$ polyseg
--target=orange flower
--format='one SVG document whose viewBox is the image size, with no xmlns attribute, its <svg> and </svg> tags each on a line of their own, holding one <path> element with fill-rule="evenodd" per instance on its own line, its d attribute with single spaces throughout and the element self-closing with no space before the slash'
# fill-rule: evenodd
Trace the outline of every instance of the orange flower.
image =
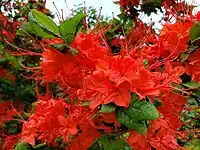
<svg viewBox="0 0 200 150">
<path fill-rule="evenodd" d="M 42 68 L 44 77 L 47 82 L 49 82 L 53 80 L 55 80 L 65 85 L 69 85 L 76 88 L 80 88 L 82 85 L 82 80 L 83 80 L 81 72 L 78 61 L 69 53 L 65 54 L 63 54 L 56 50 L 52 48 L 47 48 L 49 49 L 44 49 L 46 50 L 43 54 L 43 59 L 40 65 Z"/>
<path fill-rule="evenodd" d="M 129 89 L 130 85 L 129 83 L 125 81 L 117 85 L 117 84 L 109 80 L 109 77 L 102 71 L 94 71 L 92 75 L 88 76 L 88 77 L 85 83 L 85 89 L 82 89 L 78 91 L 79 98 L 83 100 L 90 100 L 91 102 L 91 108 L 95 108 L 101 104 L 107 104 L 111 102 L 115 103 L 116 105 L 121 106 L 128 107 L 130 102 L 130 94 Z"/>
<path fill-rule="evenodd" d="M 187 51 L 187 47 L 188 47 L 187 43 L 189 42 L 189 32 L 191 27 L 192 27 L 194 22 L 190 21 L 183 22 L 177 21 L 173 24 L 165 24 L 164 28 L 162 29 L 160 33 L 160 38 L 162 42 L 163 40 L 165 44 L 163 44 L 167 46 L 164 48 L 168 50 L 171 57 L 177 57 L 183 52 Z"/>
</svg>

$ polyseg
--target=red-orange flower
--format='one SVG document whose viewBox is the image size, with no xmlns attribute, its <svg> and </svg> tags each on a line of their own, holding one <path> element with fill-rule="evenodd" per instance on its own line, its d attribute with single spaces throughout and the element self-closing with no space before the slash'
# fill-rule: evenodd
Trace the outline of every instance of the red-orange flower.
<svg viewBox="0 0 200 150">
<path fill-rule="evenodd" d="M 43 54 L 43 59 L 40 65 L 42 67 L 43 73 L 44 76 L 46 81 L 49 82 L 53 80 L 57 80 L 57 81 L 62 83 L 76 88 L 80 88 L 82 85 L 82 80 L 83 80 L 81 72 L 78 61 L 69 53 L 65 54 L 63 54 L 56 50 L 52 48 L 48 48 Z"/>
<path fill-rule="evenodd" d="M 13 149 L 13 146 L 18 143 L 18 142 L 21 138 L 21 134 L 20 133 L 15 135 L 10 135 L 6 137 L 3 149 L 5 150 L 9 150 Z"/>
<path fill-rule="evenodd" d="M 142 135 L 137 133 L 138 132 L 132 131 L 127 140 L 127 143 L 133 148 L 135 149 L 133 150 L 151 150 L 151 146 L 148 142 L 145 136 Z"/>
<path fill-rule="evenodd" d="M 174 58 L 178 57 L 181 53 L 187 51 L 187 47 L 188 47 L 187 43 L 189 42 L 189 33 L 190 29 L 193 25 L 193 23 L 192 21 L 188 21 L 184 22 L 176 21 L 176 23 L 172 24 L 165 24 L 164 28 L 162 29 L 160 33 L 160 37 L 161 41 L 164 41 L 165 48 L 169 53 L 170 56 Z"/>
<path fill-rule="evenodd" d="M 159 150 L 172 150 L 180 148 L 176 141 L 173 130 L 172 131 L 168 124 L 164 119 L 159 118 L 158 120 L 152 121 L 150 128 L 148 129 L 147 136 L 145 136 L 135 132 L 131 132 L 131 134 L 128 138 L 127 141 L 131 146 L 133 149 L 138 150 L 151 150 L 152 148 L 152 147 Z"/>
<path fill-rule="evenodd" d="M 194 53 L 193 53 L 188 57 L 189 63 L 185 63 L 186 68 L 186 72 L 190 75 L 192 76 L 192 80 L 199 82 L 200 80 L 200 49 L 196 49 Z"/>
<path fill-rule="evenodd" d="M 90 122 L 90 115 L 91 117 L 90 111 L 88 108 L 80 106 L 70 105 L 66 103 L 62 99 L 56 100 L 50 99 L 52 100 L 46 101 L 40 101 L 40 102 L 36 104 L 34 114 L 30 117 L 28 121 L 23 124 L 22 133 L 22 142 L 27 142 L 31 144 L 31 145 L 35 145 L 35 140 L 41 140 L 44 144 L 46 141 L 49 145 L 53 144 L 51 145 L 57 146 L 56 139 L 60 137 L 62 137 L 64 142 L 69 143 L 70 143 L 71 139 L 71 136 L 77 136 L 80 130 L 80 127 L 85 126 L 89 127 L 91 129 L 92 125 Z M 94 128 L 93 132 L 97 132 Z M 98 135 L 98 133 L 95 134 Z M 93 139 L 96 137 L 92 138 Z"/>
<path fill-rule="evenodd" d="M 80 62 L 80 66 L 85 73 L 87 73 L 95 70 L 95 65 L 98 61 L 106 58 L 108 54 L 108 48 L 102 43 L 104 42 L 100 40 L 100 36 L 97 34 L 90 33 L 88 34 L 79 33 L 76 37 L 71 45 L 71 46 L 79 51 L 79 53 L 76 57 L 76 59 Z"/>
<path fill-rule="evenodd" d="M 35 139 L 41 140 L 42 142 L 46 142 L 50 144 L 56 145 L 56 139 L 61 136 L 63 136 L 65 141 L 67 142 L 69 138 L 70 135 L 75 135 L 78 131 L 76 124 L 76 123 L 67 118 L 65 118 L 67 105 L 63 100 L 51 100 L 47 101 L 41 101 L 37 104 L 36 105 L 34 114 L 30 117 L 28 121 L 23 124 L 22 133 L 22 141 L 30 143 L 31 145 L 35 145 Z"/>
<path fill-rule="evenodd" d="M 111 102 L 115 103 L 116 105 L 121 106 L 128 107 L 130 102 L 130 95 L 129 88 L 130 84 L 126 81 L 122 82 L 121 83 L 117 85 L 117 84 L 109 80 L 109 77 L 102 71 L 94 71 L 92 75 L 88 76 L 88 77 L 85 83 L 85 89 L 78 90 L 79 98 L 85 100 L 90 100 L 91 102 L 91 108 L 95 108 L 101 104 L 107 104 Z"/>
</svg>

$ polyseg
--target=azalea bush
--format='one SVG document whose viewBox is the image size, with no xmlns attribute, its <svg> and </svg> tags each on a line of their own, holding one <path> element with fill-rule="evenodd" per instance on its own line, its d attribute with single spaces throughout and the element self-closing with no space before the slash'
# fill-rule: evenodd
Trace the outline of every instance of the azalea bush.
<svg viewBox="0 0 200 150">
<path fill-rule="evenodd" d="M 121 0 L 115 3 L 120 6 L 121 12 L 118 17 L 110 19 L 102 16 L 94 9 L 80 6 L 67 18 L 59 17 L 59 23 L 54 21 L 52 13 L 45 8 L 46 0 L 31 0 L 27 1 L 0 1 L 1 10 L 0 17 L 0 69 L 0 101 L 1 149 L 9 150 L 13 149 L 18 150 L 44 149 L 49 150 L 60 149 L 79 150 L 155 150 L 200 149 L 199 133 L 200 123 L 200 58 L 199 42 L 200 34 L 200 12 L 193 13 L 194 6 L 174 0 Z M 150 14 L 159 10 L 162 12 L 163 18 L 162 30 L 154 31 L 152 24 L 147 24 L 139 17 L 140 13 Z"/>
</svg>

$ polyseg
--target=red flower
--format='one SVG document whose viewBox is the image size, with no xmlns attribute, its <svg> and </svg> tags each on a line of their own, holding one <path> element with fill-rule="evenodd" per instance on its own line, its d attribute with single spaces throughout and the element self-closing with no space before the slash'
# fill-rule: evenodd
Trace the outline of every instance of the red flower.
<svg viewBox="0 0 200 150">
<path fill-rule="evenodd" d="M 85 124 L 80 125 L 80 128 L 82 132 L 75 138 L 77 139 L 72 139 L 71 141 L 71 145 L 70 150 L 88 150 L 88 149 L 93 143 L 95 139 L 100 137 L 101 136 L 100 132 L 97 131 L 96 128 L 95 128 L 88 122 L 83 123 Z"/>
<path fill-rule="evenodd" d="M 151 150 L 151 146 L 148 142 L 145 136 L 144 136 L 140 134 L 137 134 L 139 133 L 133 131 L 133 133 L 132 131 L 129 137 L 128 136 L 127 143 L 135 150 Z"/>
<path fill-rule="evenodd" d="M 115 112 L 111 112 L 113 113 L 100 113 L 99 116 L 94 119 L 93 120 L 95 128 L 98 129 L 104 130 L 105 133 L 109 133 L 113 132 L 113 126 L 106 126 L 105 122 L 106 123 L 114 123 L 114 126 L 117 131 L 117 127 L 120 127 L 120 124 L 119 124 L 115 115 Z"/>
<path fill-rule="evenodd" d="M 187 50 L 188 45 L 187 44 L 189 40 L 189 33 L 190 29 L 193 25 L 193 23 L 192 21 L 188 21 L 184 22 L 177 21 L 176 23 L 172 24 L 165 24 L 164 28 L 161 30 L 160 37 L 161 41 L 165 41 L 165 50 L 166 48 L 169 52 L 170 56 L 174 58 L 178 57 L 181 53 L 182 52 L 186 52 Z"/>
<path fill-rule="evenodd" d="M 4 26 L 2 27 L 6 27 L 6 26 L 8 22 L 8 18 L 1 13 L 0 14 L 0 23 Z"/>
<path fill-rule="evenodd" d="M 82 69 L 85 73 L 87 73 L 91 71 L 94 71 L 95 67 L 95 65 L 99 60 L 104 59 L 107 57 L 108 52 L 108 48 L 105 46 L 104 46 L 102 41 L 100 41 L 100 35 L 95 34 L 91 33 L 87 34 L 79 33 L 76 37 L 71 45 L 71 46 L 79 51 L 79 53 L 76 57 L 76 58 L 80 63 L 80 65 Z"/>
<path fill-rule="evenodd" d="M 71 141 L 71 137 L 73 136 L 77 136 L 81 127 L 82 126 L 86 127 L 86 123 L 89 127 L 91 131 L 90 119 L 91 115 L 89 109 L 84 107 L 72 105 L 69 105 L 62 100 L 63 99 L 58 100 L 54 100 L 52 99 L 48 101 L 41 101 L 37 104 L 36 105 L 34 114 L 30 117 L 28 121 L 23 124 L 22 133 L 22 142 L 27 142 L 31 144 L 31 145 L 35 145 L 35 140 L 41 140 L 43 144 L 44 143 L 46 142 L 51 145 L 57 146 L 56 139 L 60 137 L 62 137 L 64 142 L 68 143 Z M 84 132 L 86 131 L 81 131 Z M 96 132 L 98 131 L 93 131 Z M 93 136 L 95 135 L 90 135 Z"/>
<path fill-rule="evenodd" d="M 137 93 L 140 97 L 141 99 L 148 95 L 159 95 L 159 89 L 161 88 L 160 82 L 159 82 L 162 78 L 160 73 L 158 72 L 151 72 L 147 69 L 145 69 L 142 60 L 139 59 L 135 60 L 129 56 L 117 56 L 109 58 L 106 62 L 105 60 L 99 62 L 98 66 L 97 64 L 97 68 L 98 70 L 102 70 L 107 74 L 108 74 L 110 80 L 118 85 L 124 82 L 128 83 L 131 85 L 126 84 L 126 88 L 132 92 Z M 157 85 L 157 83 L 160 83 L 160 84 Z"/>
<path fill-rule="evenodd" d="M 145 37 L 147 37 L 149 28 L 142 22 L 140 20 L 138 23 L 137 21 L 136 27 L 133 28 L 129 37 L 130 41 L 130 44 L 134 45 L 136 44 L 140 44 L 142 41 L 142 44 L 145 40 Z"/>
<path fill-rule="evenodd" d="M 63 85 L 68 85 L 76 88 L 80 88 L 82 86 L 82 82 L 83 78 L 82 79 L 81 71 L 79 67 L 79 63 L 77 61 L 73 56 L 68 53 L 67 54 L 63 54 L 56 50 L 52 48 L 47 48 L 49 49 L 44 49 L 46 50 L 43 54 L 43 59 L 40 65 L 42 67 L 44 76 L 46 81 L 49 82 L 53 80 L 57 80 L 59 82 L 65 84 Z"/>
<path fill-rule="evenodd" d="M 163 96 L 161 96 L 158 98 L 162 101 L 163 105 L 163 106 L 158 107 L 158 109 L 168 123 L 171 129 L 175 130 L 176 131 L 180 126 L 181 128 L 181 123 L 178 116 L 184 108 L 187 103 L 187 101 L 185 97 L 173 92 L 169 91 L 163 91 Z"/>
<path fill-rule="evenodd" d="M 155 148 L 157 149 L 166 150 L 173 150 L 179 148 L 179 146 L 176 141 L 176 136 L 175 138 L 173 130 L 171 130 L 167 123 L 164 119 L 159 119 L 157 120 L 152 122 L 150 129 L 148 131 L 148 135 L 147 135 L 149 143 Z"/>
<path fill-rule="evenodd" d="M 196 15 L 197 20 L 200 20 L 200 11 L 198 11 Z"/>
<path fill-rule="evenodd" d="M 107 104 L 111 102 L 114 102 L 116 105 L 121 106 L 128 107 L 130 102 L 130 95 L 129 88 L 130 84 L 126 81 L 122 82 L 121 83 L 117 85 L 117 84 L 109 80 L 109 77 L 102 71 L 94 71 L 92 75 L 88 76 L 88 77 L 85 83 L 85 89 L 82 89 L 78 91 L 79 93 L 79 98 L 81 99 L 88 100 L 92 101 L 91 106 L 91 108 L 95 108 L 101 104 Z"/>
<path fill-rule="evenodd" d="M 175 63 L 173 64 L 169 62 L 165 62 L 164 66 L 164 70 L 162 74 L 164 76 L 170 80 L 172 81 L 170 82 L 174 82 L 180 84 L 178 83 L 182 83 L 182 79 L 181 81 L 180 77 L 185 71 L 185 69 L 184 68 L 179 65 L 181 64 L 175 64 Z"/>
<path fill-rule="evenodd" d="M 162 150 L 171 150 L 178 149 L 179 147 L 176 141 L 176 137 L 174 135 L 173 130 L 171 130 L 167 122 L 163 119 L 159 118 L 158 120 L 152 121 L 152 123 L 149 129 L 146 137 L 135 132 L 131 132 L 131 135 L 128 137 L 127 142 L 131 145 L 133 149 L 140 150 L 151 150 L 153 146 L 155 149 Z"/>
<path fill-rule="evenodd" d="M 13 119 L 14 116 L 20 114 L 20 108 L 21 110 L 20 106 L 18 109 L 16 109 L 13 107 L 13 103 L 10 101 L 4 101 L 0 103 L 0 111 L 1 109 L 0 116 L 0 126 L 4 123 L 8 121 Z"/>
<path fill-rule="evenodd" d="M 192 80 L 199 82 L 200 80 L 200 66 L 199 68 L 200 64 L 200 49 L 196 49 L 194 53 L 193 53 L 188 57 L 189 63 L 185 63 L 186 67 L 186 72 L 190 75 L 192 76 Z"/>
<path fill-rule="evenodd" d="M 13 147 L 17 142 L 18 144 L 19 139 L 20 141 L 21 135 L 22 134 L 19 134 L 15 135 L 10 135 L 6 137 L 4 145 L 3 150 L 9 150 L 13 149 Z"/>
<path fill-rule="evenodd" d="M 76 123 L 70 122 L 66 123 L 67 118 L 63 117 L 66 115 L 66 107 L 67 107 L 66 103 L 62 100 L 50 100 L 48 101 L 41 101 L 37 104 L 36 105 L 34 114 L 30 117 L 28 121 L 23 124 L 22 133 L 22 142 L 27 142 L 31 144 L 31 145 L 35 145 L 35 139 L 38 139 L 45 143 L 56 145 L 56 140 L 59 136 L 63 136 L 67 143 L 67 141 L 70 135 L 75 135 L 78 131 L 79 130 L 73 131 L 76 127 Z"/>
</svg>

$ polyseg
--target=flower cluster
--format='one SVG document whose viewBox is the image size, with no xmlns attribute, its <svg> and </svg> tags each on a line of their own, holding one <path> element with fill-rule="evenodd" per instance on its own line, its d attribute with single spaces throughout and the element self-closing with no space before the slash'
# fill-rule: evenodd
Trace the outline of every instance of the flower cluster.
<svg viewBox="0 0 200 150">
<path fill-rule="evenodd" d="M 32 52 L 19 47 L 17 55 L 35 55 L 40 56 L 40 65 L 34 68 L 23 67 L 34 72 L 30 78 L 36 80 L 36 95 L 38 100 L 31 105 L 31 107 L 23 111 L 23 118 L 21 109 L 17 110 L 8 102 L 0 103 L 0 107 L 3 111 L 0 114 L 0 125 L 10 120 L 21 121 L 21 129 L 17 134 L 6 137 L 4 149 L 12 149 L 14 144 L 20 139 L 20 143 L 27 143 L 32 147 L 42 144 L 49 147 L 62 148 L 73 150 L 86 150 L 94 144 L 105 148 L 107 144 L 115 138 L 121 141 L 127 142 L 129 146 L 135 150 L 166 150 L 183 149 L 176 140 L 181 134 L 182 123 L 180 117 L 181 112 L 185 109 L 188 104 L 187 99 L 193 91 L 199 88 L 200 77 L 199 39 L 200 33 L 195 31 L 200 30 L 200 12 L 193 16 L 187 15 L 179 18 L 173 23 L 166 22 L 158 34 L 138 19 L 135 22 L 135 26 L 131 29 L 130 33 L 110 38 L 115 40 L 108 41 L 105 37 L 111 26 L 105 29 L 100 26 L 94 26 L 93 30 L 79 27 L 85 16 L 80 14 L 72 18 L 61 23 L 59 28 L 49 17 L 34 9 L 29 14 L 29 21 L 25 25 L 29 27 L 27 33 L 31 35 L 31 44 L 38 47 Z M 2 29 L 2 33 L 8 44 L 15 39 L 15 32 L 6 32 Z M 128 5 L 135 6 L 140 4 L 140 0 L 136 1 L 132 0 L 120 0 L 120 4 L 123 8 Z M 7 73 L 9 72 L 1 67 L 0 77 L 9 79 L 15 81 L 15 77 Z M 0 21 L 4 28 L 8 26 L 9 20 L 4 16 L 0 14 Z M 159 6 L 169 7 L 168 5 L 178 6 L 166 0 L 164 1 L 159 1 Z M 42 85 L 46 85 L 46 91 L 40 94 L 39 81 Z M 53 88 L 59 88 L 63 95 L 55 95 Z M 112 46 L 116 46 L 120 49 L 118 53 L 113 53 Z M 36 39 L 37 45 L 33 43 L 34 35 L 37 35 L 41 40 Z M 15 22 L 12 27 L 16 29 L 19 23 Z M 192 77 L 189 81 L 185 81 L 185 76 Z M 109 136 L 110 141 L 103 140 L 101 139 Z M 167 13 L 175 14 L 173 10 Z M 21 27 L 24 31 L 28 28 Z M 157 3 L 153 0 L 148 2 Z M 17 114 L 18 118 L 13 117 Z M 34 0 L 31 3 L 37 2 Z"/>
<path fill-rule="evenodd" d="M 64 142 L 68 144 L 72 143 L 72 147 L 81 147 L 78 143 L 78 142 L 73 140 L 75 136 L 76 137 L 81 139 L 80 140 L 82 140 L 82 138 L 86 138 L 86 137 L 82 135 L 83 134 L 88 135 L 86 136 L 92 140 L 88 139 L 87 143 L 83 143 L 88 147 L 92 144 L 93 140 L 100 135 L 90 123 L 89 124 L 90 118 L 90 112 L 87 108 L 79 106 L 70 105 L 64 102 L 65 101 L 61 99 L 59 100 L 55 100 L 51 99 L 47 101 L 40 101 L 39 103 L 35 104 L 35 113 L 30 117 L 28 121 L 24 123 L 22 130 L 22 142 L 26 142 L 35 145 L 36 141 L 36 139 L 42 141 L 42 143 L 46 143 L 51 144 L 55 146 L 57 146 L 56 140 L 60 137 L 62 137 Z M 90 134 L 87 133 L 88 128 L 90 130 Z M 80 136 L 78 132 L 83 132 Z"/>
<path fill-rule="evenodd" d="M 71 49 L 79 52 L 75 54 L 70 50 L 66 52 L 62 53 L 54 48 L 43 45 L 44 49 L 41 65 L 43 75 L 46 82 L 54 81 L 61 85 L 67 92 L 72 100 L 72 105 L 82 105 L 92 112 L 98 114 L 100 109 L 104 105 L 111 105 L 118 107 L 129 108 L 131 103 L 131 94 L 138 94 L 140 101 L 144 101 L 148 96 L 153 104 L 157 98 L 161 101 L 162 105 L 157 107 L 162 116 L 156 120 L 150 121 L 146 137 L 130 129 L 131 134 L 126 141 L 135 149 L 150 149 L 153 147 L 157 149 L 177 149 L 179 146 L 176 141 L 177 135 L 177 129 L 182 126 L 178 115 L 187 103 L 186 98 L 173 90 L 179 90 L 179 92 L 185 92 L 173 85 L 182 83 L 180 76 L 189 71 L 187 65 L 191 64 L 179 61 L 181 54 L 188 52 L 189 32 L 194 24 L 195 19 L 182 22 L 178 21 L 173 24 L 166 24 L 161 31 L 159 36 L 157 37 L 140 23 L 139 30 L 134 28 L 128 39 L 135 41 L 131 43 L 126 43 L 123 39 L 120 43 L 122 48 L 119 54 L 113 55 L 110 49 L 102 38 L 101 34 L 89 33 L 79 33 L 75 38 L 71 45 Z M 57 121 L 59 128 L 53 126 L 51 130 L 58 130 L 57 132 L 49 131 L 45 138 L 47 124 L 45 124 L 45 131 L 42 131 L 42 127 L 38 123 L 33 123 L 34 117 L 24 126 L 24 133 L 30 126 L 33 133 L 32 126 L 27 124 L 38 124 L 38 127 L 35 125 L 36 130 L 40 129 L 41 137 L 51 144 L 55 142 L 55 139 L 62 135 L 67 143 L 70 135 L 76 135 L 78 132 L 77 127 L 84 124 L 79 122 L 71 120 L 75 125 L 73 131 L 69 130 L 65 134 L 61 134 L 65 129 L 61 127 L 61 122 Z M 103 114 L 94 119 L 90 119 L 91 115 L 86 119 L 92 120 L 87 125 L 93 125 L 93 129 L 104 129 L 104 132 L 114 132 L 113 128 L 108 130 L 104 123 L 108 114 Z M 148 33 L 143 39 L 143 44 L 138 44 L 137 41 L 142 39 L 134 36 L 143 29 Z M 109 122 L 115 122 L 115 127 L 119 129 L 122 125 L 117 122 L 115 114 L 111 114 L 115 116 L 110 118 Z M 32 144 L 27 136 L 32 136 L 29 132 L 23 139 Z M 61 121 L 67 125 L 66 129 L 71 125 L 69 121 Z M 36 119 L 40 118 L 37 114 L 37 108 L 34 115 Z M 50 117 L 57 114 L 51 109 L 51 111 L 54 115 L 46 115 Z M 190 55 L 188 60 L 190 61 L 195 55 Z M 88 102 L 89 107 L 83 105 Z M 58 39 L 51 43 L 57 43 Z M 50 133 L 56 133 L 50 137 Z M 51 118 L 58 119 L 58 116 Z M 50 103 L 51 100 L 44 103 Z M 195 74 L 190 72 L 194 77 Z M 41 108 L 45 111 L 44 107 Z"/>
</svg>

